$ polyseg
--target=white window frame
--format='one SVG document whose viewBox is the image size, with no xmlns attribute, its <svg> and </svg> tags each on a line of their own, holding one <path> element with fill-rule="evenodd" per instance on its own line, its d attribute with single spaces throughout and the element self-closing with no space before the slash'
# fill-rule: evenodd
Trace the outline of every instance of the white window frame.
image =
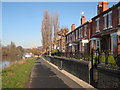
<svg viewBox="0 0 120 90">
<path fill-rule="evenodd" d="M 76 30 L 76 39 L 78 39 L 78 30 Z"/>
<path fill-rule="evenodd" d="M 109 16 L 112 15 L 112 11 L 111 10 L 108 14 L 108 28 L 112 28 L 112 17 Z M 111 19 L 111 20 L 110 21 L 110 19 Z"/>
<path fill-rule="evenodd" d="M 104 16 L 103 14 L 104 22 L 104 26 L 103 30 L 107 29 L 107 14 L 105 14 Z"/>
<path fill-rule="evenodd" d="M 91 43 L 91 47 L 93 50 L 94 46 L 94 41 L 92 39 Z"/>
<path fill-rule="evenodd" d="M 120 25 L 120 5 L 118 8 L 118 25 Z"/>
<path fill-rule="evenodd" d="M 97 18 L 96 21 L 96 32 L 100 32 L 100 18 Z"/>
</svg>

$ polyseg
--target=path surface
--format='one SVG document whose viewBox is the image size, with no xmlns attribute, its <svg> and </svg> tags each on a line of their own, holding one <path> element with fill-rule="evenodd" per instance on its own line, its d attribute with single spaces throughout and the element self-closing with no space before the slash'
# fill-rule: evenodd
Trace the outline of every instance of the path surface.
<svg viewBox="0 0 120 90">
<path fill-rule="evenodd" d="M 84 90 L 82 87 L 83 86 L 81 86 L 62 73 L 50 65 L 41 58 L 38 60 L 37 59 L 34 65 L 33 70 L 31 74 L 31 78 L 29 86 L 29 88 L 80 88 Z"/>
</svg>

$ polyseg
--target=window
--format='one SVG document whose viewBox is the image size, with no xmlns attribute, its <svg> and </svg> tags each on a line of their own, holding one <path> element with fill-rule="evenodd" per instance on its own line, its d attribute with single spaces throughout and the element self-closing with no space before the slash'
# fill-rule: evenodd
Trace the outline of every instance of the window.
<svg viewBox="0 0 120 90">
<path fill-rule="evenodd" d="M 80 50 L 81 52 L 82 50 L 82 44 L 81 46 L 82 43 L 79 44 Z"/>
<path fill-rule="evenodd" d="M 107 29 L 107 14 L 106 14 L 102 17 L 104 17 L 104 29 Z"/>
<path fill-rule="evenodd" d="M 76 30 L 76 39 L 78 39 L 78 30 Z"/>
<path fill-rule="evenodd" d="M 80 31 L 81 33 L 80 29 L 81 30 L 79 27 L 79 39 L 81 36 Z"/>
<path fill-rule="evenodd" d="M 70 37 L 71 37 L 70 42 L 72 41 L 73 37 L 72 38 L 72 34 L 71 32 Z"/>
<path fill-rule="evenodd" d="M 94 41 L 92 39 L 91 44 L 92 49 L 94 46 Z"/>
<path fill-rule="evenodd" d="M 84 50 L 86 53 L 87 49 L 87 43 L 84 43 Z"/>
<path fill-rule="evenodd" d="M 108 28 L 111 28 L 112 26 L 112 12 L 111 10 L 108 14 Z"/>
<path fill-rule="evenodd" d="M 114 35 L 110 38 L 112 38 L 112 51 L 116 51 L 117 49 L 117 37 L 118 36 Z"/>
<path fill-rule="evenodd" d="M 68 40 L 69 36 L 68 34 L 66 37 L 67 42 L 69 42 L 69 38 Z"/>
<path fill-rule="evenodd" d="M 120 26 L 120 5 L 118 8 L 118 23 Z"/>
<path fill-rule="evenodd" d="M 81 27 L 81 37 L 83 37 L 83 27 Z"/>
<path fill-rule="evenodd" d="M 74 41 L 74 32 L 72 32 L 72 41 Z"/>
<path fill-rule="evenodd" d="M 87 36 L 87 25 L 85 25 L 84 28 L 84 36 Z"/>
<path fill-rule="evenodd" d="M 97 18 L 96 21 L 96 32 L 100 32 L 100 18 Z"/>
<path fill-rule="evenodd" d="M 96 49 L 100 49 L 100 40 L 96 40 Z"/>
</svg>

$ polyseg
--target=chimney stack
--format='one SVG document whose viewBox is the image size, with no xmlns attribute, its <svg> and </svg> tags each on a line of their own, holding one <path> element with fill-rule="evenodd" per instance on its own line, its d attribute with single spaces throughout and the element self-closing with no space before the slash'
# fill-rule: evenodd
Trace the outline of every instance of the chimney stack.
<svg viewBox="0 0 120 90">
<path fill-rule="evenodd" d="M 107 10 L 108 8 L 108 2 L 104 2 L 106 1 L 102 2 L 98 2 L 98 7 L 97 5 L 98 10 L 98 14 L 99 14 Z"/>
<path fill-rule="evenodd" d="M 82 16 L 81 19 L 81 25 L 85 23 L 86 21 L 86 20 L 85 16 Z"/>
<path fill-rule="evenodd" d="M 71 28 L 73 32 L 75 29 L 75 24 L 72 24 Z"/>
</svg>

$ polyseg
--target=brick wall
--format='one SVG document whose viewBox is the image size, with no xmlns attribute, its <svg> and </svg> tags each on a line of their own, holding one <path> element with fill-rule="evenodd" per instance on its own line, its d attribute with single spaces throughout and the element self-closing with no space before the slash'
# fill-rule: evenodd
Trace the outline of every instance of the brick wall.
<svg viewBox="0 0 120 90">
<path fill-rule="evenodd" d="M 84 61 L 80 61 L 79 59 L 79 61 L 75 59 L 71 59 L 63 58 L 58 57 L 46 56 L 46 59 L 52 63 L 59 67 L 61 67 L 61 60 L 62 62 L 62 69 L 63 69 L 74 75 L 79 78 L 83 80 L 88 83 L 89 83 L 89 62 Z"/>
<path fill-rule="evenodd" d="M 120 88 L 120 72 L 118 69 L 117 71 L 118 67 L 111 67 L 113 68 L 111 69 L 110 70 L 110 66 L 108 70 L 107 66 L 103 65 L 99 65 L 98 68 L 98 83 L 97 87 L 100 88 Z M 114 68 L 115 69 L 116 68 L 116 70 L 111 70 Z"/>
<path fill-rule="evenodd" d="M 113 8 L 112 12 L 113 14 L 113 18 L 112 18 L 113 20 L 112 24 L 113 22 L 113 27 L 116 27 L 118 24 L 118 9 L 117 8 Z"/>
</svg>

